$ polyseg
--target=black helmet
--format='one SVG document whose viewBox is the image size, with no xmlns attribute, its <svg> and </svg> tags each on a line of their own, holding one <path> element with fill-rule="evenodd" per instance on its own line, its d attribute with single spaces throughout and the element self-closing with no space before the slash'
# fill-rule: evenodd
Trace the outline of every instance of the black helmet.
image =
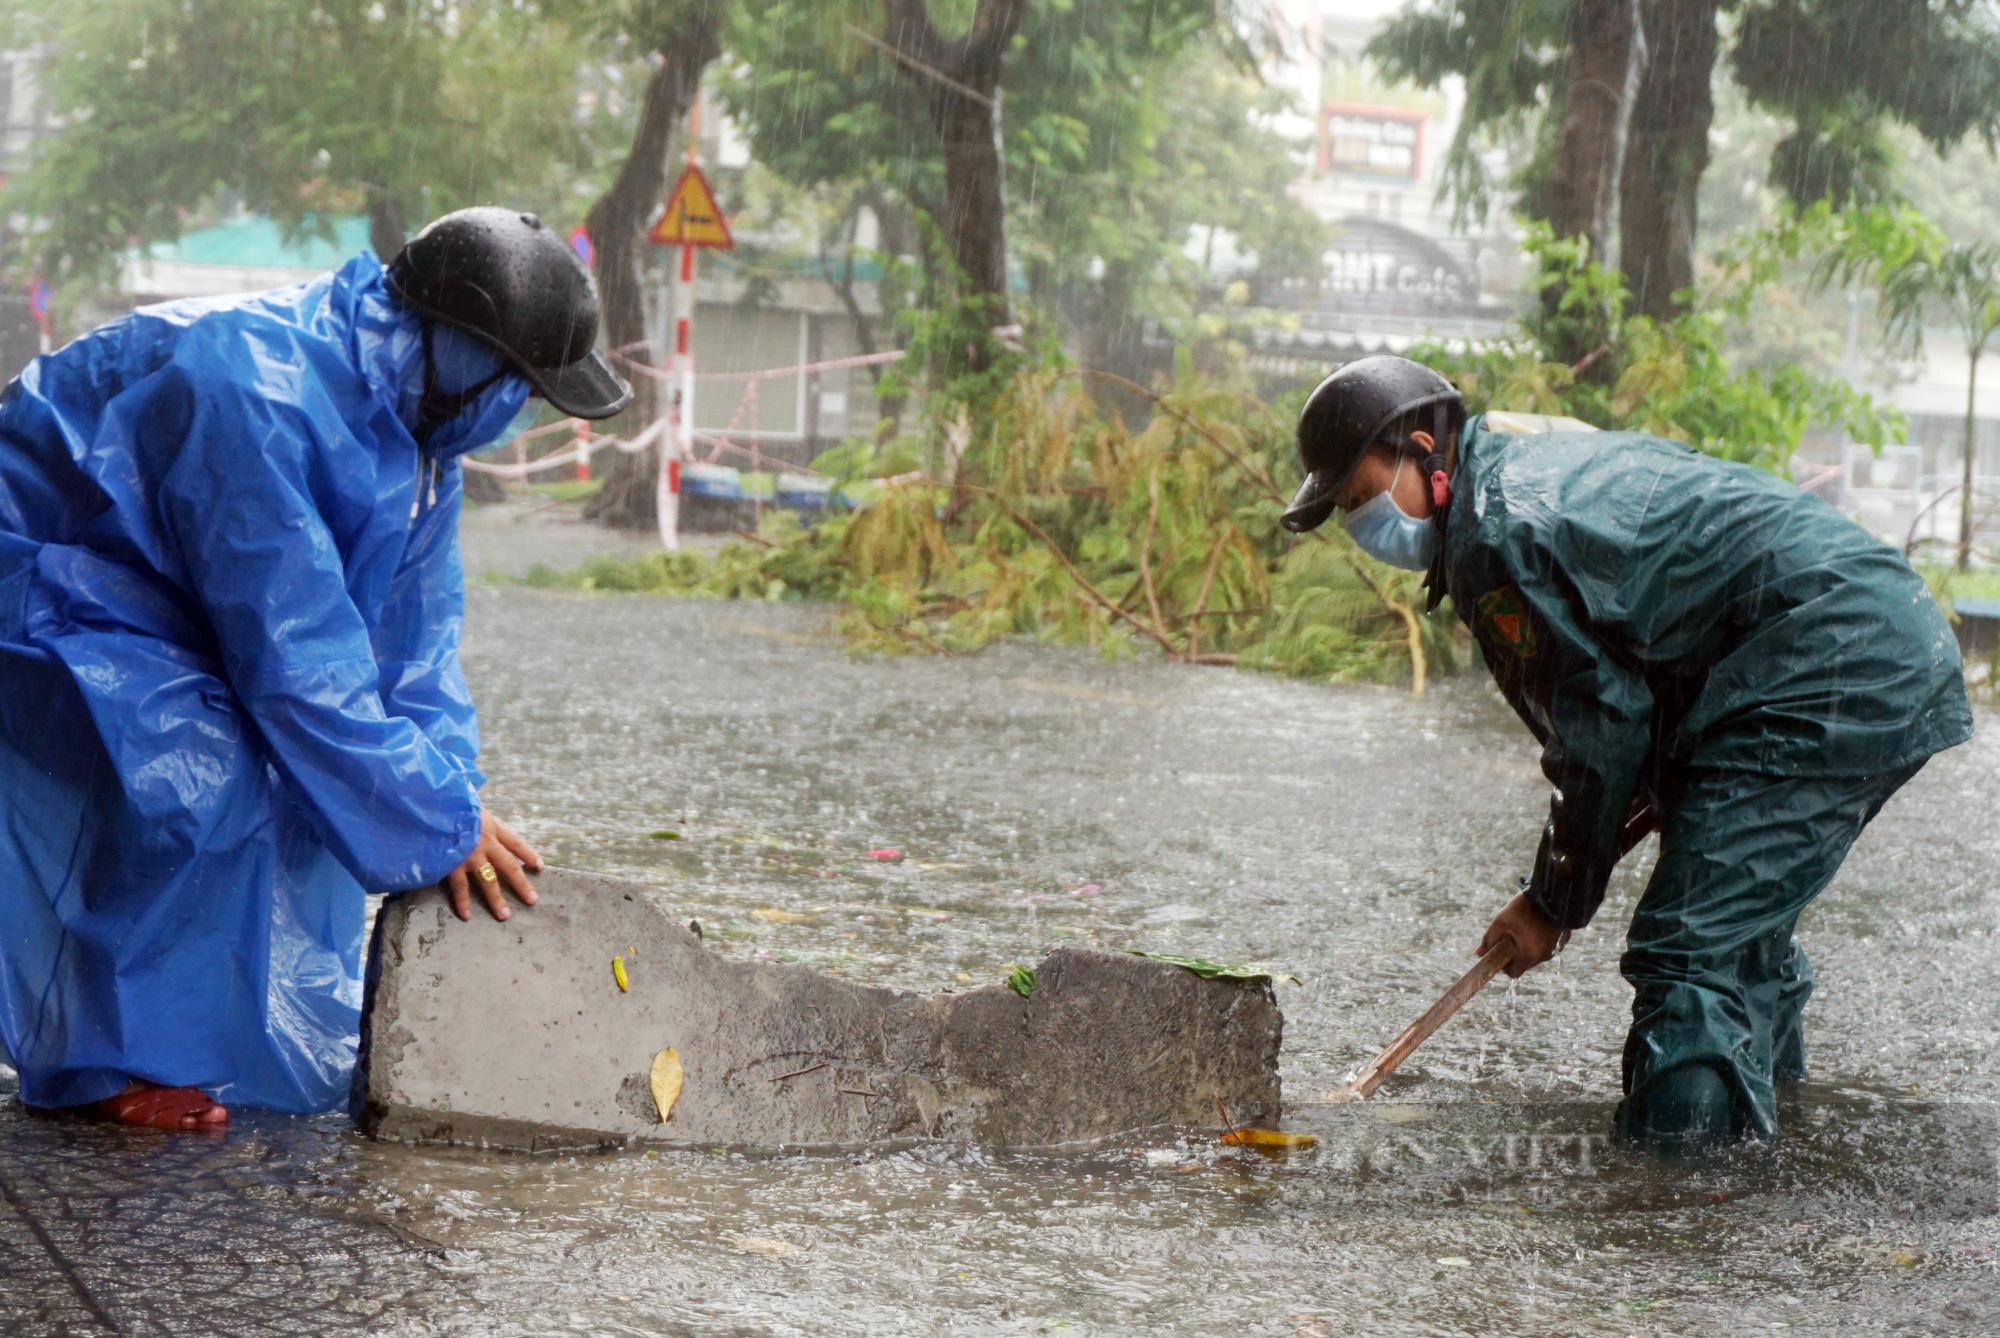
<svg viewBox="0 0 2000 1338">
<path fill-rule="evenodd" d="M 1322 525 L 1336 507 L 1333 499 L 1348 482 L 1368 448 L 1405 415 L 1432 406 L 1439 415 L 1433 433 L 1437 451 L 1444 451 L 1448 434 L 1463 423 L 1463 402 L 1457 389 L 1441 374 L 1415 361 L 1391 355 L 1375 355 L 1344 365 L 1325 378 L 1310 396 L 1300 416 L 1297 435 L 1304 480 L 1281 519 L 1287 529 L 1300 534 Z M 1409 440 L 1390 443 L 1419 459 L 1430 454 Z"/>
<path fill-rule="evenodd" d="M 575 418 L 600 419 L 616 414 L 630 402 L 633 390 L 594 350 L 600 311 L 589 273 L 567 243 L 535 215 L 494 207 L 473 207 L 436 218 L 407 243 L 388 268 L 388 285 L 399 299 L 422 314 L 480 338 L 506 356 L 556 409 Z"/>
</svg>

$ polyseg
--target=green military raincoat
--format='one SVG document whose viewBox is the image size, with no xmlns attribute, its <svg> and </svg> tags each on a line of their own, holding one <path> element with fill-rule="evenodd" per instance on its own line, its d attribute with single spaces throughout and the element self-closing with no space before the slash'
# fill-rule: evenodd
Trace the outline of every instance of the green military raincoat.
<svg viewBox="0 0 2000 1338">
<path fill-rule="evenodd" d="M 1588 924 L 1601 902 L 1634 799 L 1654 799 L 1667 814 L 1661 863 L 1636 916 L 1624 968 L 1638 990 L 1626 1075 L 1628 1093 L 1675 1066 L 1702 1060 L 1733 1074 L 1749 1130 L 1772 1133 L 1770 1078 L 1803 1066 L 1795 1028 L 1811 976 L 1790 937 L 1798 912 L 1825 885 L 1861 827 L 1927 756 L 1968 739 L 1973 729 L 1954 637 L 1940 609 L 1905 559 L 1819 499 L 1764 471 L 1707 457 L 1680 443 L 1629 433 L 1502 434 L 1475 417 L 1462 434 L 1443 546 L 1430 578 L 1433 600 L 1448 594 L 1471 629 L 1500 688 L 1543 747 L 1542 766 L 1556 793 L 1526 895 L 1546 918 L 1568 929 Z"/>
</svg>

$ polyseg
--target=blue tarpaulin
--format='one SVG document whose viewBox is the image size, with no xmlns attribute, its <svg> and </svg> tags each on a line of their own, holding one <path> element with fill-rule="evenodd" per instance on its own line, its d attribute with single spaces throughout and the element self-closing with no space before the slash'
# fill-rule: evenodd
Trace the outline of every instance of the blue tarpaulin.
<svg viewBox="0 0 2000 1338">
<path fill-rule="evenodd" d="M 461 453 L 490 444 L 526 401 L 527 382 L 504 376 L 420 449 L 412 434 L 424 369 L 419 324 L 388 295 L 381 266 L 365 253 L 320 280 L 259 295 L 143 308 L 33 363 L 0 399 L 0 1037 L 29 1103 L 54 1107 L 105 1098 L 134 1078 L 207 1090 L 222 1101 L 303 1113 L 342 1105 L 356 1048 L 364 895 L 433 883 L 474 848 L 480 816 L 476 718 L 456 657 L 464 594 L 456 541 Z M 494 358 L 465 337 L 440 330 L 436 351 L 443 388 L 469 384 Z"/>
</svg>

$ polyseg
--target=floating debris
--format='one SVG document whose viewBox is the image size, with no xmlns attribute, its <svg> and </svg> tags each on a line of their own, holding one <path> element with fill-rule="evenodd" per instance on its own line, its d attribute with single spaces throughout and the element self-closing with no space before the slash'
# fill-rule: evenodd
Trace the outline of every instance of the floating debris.
<svg viewBox="0 0 2000 1338">
<path fill-rule="evenodd" d="M 612 971 L 616 982 L 621 993 L 629 991 L 629 980 L 622 956 L 615 956 L 612 960 Z"/>
<path fill-rule="evenodd" d="M 1320 1141 L 1317 1136 L 1298 1132 L 1256 1128 L 1234 1128 L 1220 1136 L 1220 1141 L 1228 1145 L 1254 1148 L 1260 1150 L 1289 1150 L 1315 1147 Z"/>
<path fill-rule="evenodd" d="M 740 1253 L 776 1258 L 791 1257 L 800 1253 L 800 1247 L 793 1243 L 777 1239 L 743 1235 L 729 1238 L 731 1245 Z"/>
<path fill-rule="evenodd" d="M 901 862 L 905 857 L 902 851 L 891 848 L 883 848 L 868 851 L 864 857 L 868 859 L 881 862 Z"/>
</svg>

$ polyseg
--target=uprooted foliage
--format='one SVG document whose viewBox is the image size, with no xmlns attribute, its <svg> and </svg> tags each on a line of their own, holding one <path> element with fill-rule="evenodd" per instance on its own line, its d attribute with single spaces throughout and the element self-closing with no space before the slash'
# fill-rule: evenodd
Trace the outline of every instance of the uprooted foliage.
<svg viewBox="0 0 2000 1338">
<path fill-rule="evenodd" d="M 1376 564 L 1333 525 L 1300 542 L 1278 527 L 1281 504 L 1295 478 L 1290 417 L 1231 387 L 1187 374 L 1165 395 L 1121 384 L 1153 405 L 1151 419 L 1135 434 L 1092 393 L 1113 379 L 1057 367 L 1018 370 L 998 391 L 976 428 L 966 416 L 947 426 L 944 467 L 877 478 L 860 509 L 803 524 L 789 512 L 766 512 L 755 537 L 727 543 L 712 559 L 684 551 L 592 560 L 573 572 L 532 572 L 530 584 L 729 598 L 832 600 L 843 606 L 842 627 L 857 650 L 965 653 L 1005 635 L 1086 644 L 1114 656 L 1145 648 L 1177 661 L 1241 666 L 1323 679 L 1408 682 L 1419 693 L 1430 673 L 1455 664 L 1459 644 L 1447 614 L 1424 615 L 1419 576 Z M 897 467 L 887 454 L 861 448 L 829 463 L 861 476 Z"/>
</svg>

